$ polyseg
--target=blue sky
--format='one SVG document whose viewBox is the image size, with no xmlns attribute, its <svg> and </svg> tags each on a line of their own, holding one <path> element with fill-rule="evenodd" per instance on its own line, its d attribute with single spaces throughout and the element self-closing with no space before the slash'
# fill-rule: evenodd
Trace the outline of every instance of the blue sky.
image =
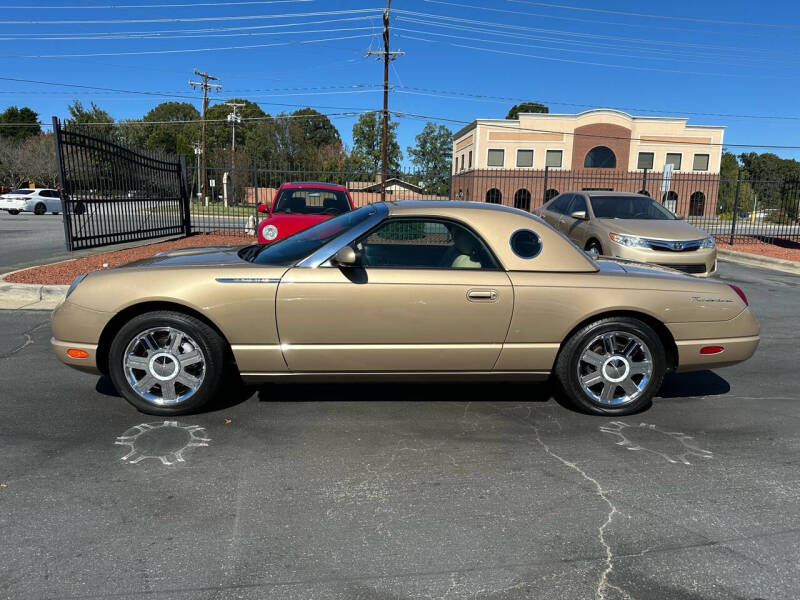
<svg viewBox="0 0 800 600">
<path fill-rule="evenodd" d="M 725 143 L 799 146 L 800 3 L 785 1 L 755 3 L 749 1 L 645 3 L 619 0 L 592 2 L 588 0 L 393 0 L 392 47 L 407 52 L 392 65 L 390 108 L 404 113 L 437 117 L 454 131 L 473 118 L 503 118 L 512 103 L 527 100 L 543 102 L 554 112 L 577 112 L 594 107 L 614 107 L 634 114 L 689 116 L 689 123 L 727 125 Z M 0 19 L 3 23 L 0 77 L 140 91 L 146 95 L 0 80 L 0 111 L 8 105 L 29 105 L 48 124 L 52 115 L 64 116 L 71 100 L 93 101 L 119 119 L 138 117 L 162 100 L 193 101 L 199 107 L 198 94 L 187 85 L 195 67 L 219 76 L 223 89 L 212 101 L 238 96 L 258 101 L 270 115 L 308 105 L 329 114 L 348 145 L 355 116 L 336 114 L 381 107 L 382 66 L 364 52 L 381 46 L 380 0 L 0 0 Z M 404 155 L 427 119 L 400 117 L 399 136 Z M 774 149 L 781 156 L 800 159 L 800 149 Z"/>
</svg>

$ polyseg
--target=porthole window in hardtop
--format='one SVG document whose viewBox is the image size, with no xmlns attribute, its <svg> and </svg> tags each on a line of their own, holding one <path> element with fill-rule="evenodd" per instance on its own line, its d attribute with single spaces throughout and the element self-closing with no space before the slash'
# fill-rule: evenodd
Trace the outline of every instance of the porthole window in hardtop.
<svg viewBox="0 0 800 600">
<path fill-rule="evenodd" d="M 513 233 L 510 240 L 510 244 L 513 251 L 519 257 L 528 259 L 536 257 L 540 252 L 542 248 L 541 240 L 535 232 L 526 229 L 522 229 Z"/>
</svg>

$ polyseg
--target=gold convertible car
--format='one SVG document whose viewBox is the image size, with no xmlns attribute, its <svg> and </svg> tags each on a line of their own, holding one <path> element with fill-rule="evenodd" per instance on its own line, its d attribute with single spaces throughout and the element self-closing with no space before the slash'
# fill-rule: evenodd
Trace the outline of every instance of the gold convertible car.
<svg viewBox="0 0 800 600">
<path fill-rule="evenodd" d="M 541 380 L 553 376 L 563 394 L 584 411 L 608 415 L 628 414 L 646 407 L 658 391 L 666 371 L 717 368 L 748 359 L 759 343 L 759 327 L 740 288 L 714 281 L 700 280 L 663 267 L 603 258 L 595 260 L 537 217 L 517 209 L 481 203 L 400 201 L 370 205 L 339 216 L 270 245 L 179 250 L 77 278 L 53 316 L 53 347 L 60 361 L 84 371 L 109 374 L 118 391 L 143 413 L 177 415 L 201 409 L 222 391 L 225 369 L 236 369 L 246 382 L 284 380 Z"/>
</svg>

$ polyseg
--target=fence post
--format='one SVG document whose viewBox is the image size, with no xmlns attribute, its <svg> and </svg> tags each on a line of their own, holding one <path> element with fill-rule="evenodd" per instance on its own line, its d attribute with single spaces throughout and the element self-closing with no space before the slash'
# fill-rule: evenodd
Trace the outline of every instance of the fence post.
<svg viewBox="0 0 800 600">
<path fill-rule="evenodd" d="M 190 195 L 188 184 L 186 155 L 179 155 L 180 171 L 181 200 L 182 219 L 182 223 L 185 237 L 191 235 L 191 230 Z"/>
<path fill-rule="evenodd" d="M 730 245 L 734 245 L 734 237 L 736 225 L 738 211 L 739 205 L 739 200 L 741 180 L 741 174 L 742 172 L 740 168 L 737 173 L 737 179 L 732 219 L 729 243 Z"/>
<path fill-rule="evenodd" d="M 547 196 L 548 182 L 548 177 L 549 167 L 545 164 L 543 183 L 544 188 L 543 189 L 543 205 L 548 200 Z"/>
<path fill-rule="evenodd" d="M 647 191 L 647 168 L 644 168 L 643 172 L 642 183 L 642 189 L 643 191 Z"/>
<path fill-rule="evenodd" d="M 52 120 L 54 139 L 54 145 L 55 157 L 58 170 L 59 192 L 62 205 L 62 221 L 64 229 L 65 241 L 66 249 L 72 252 L 73 248 L 71 230 L 71 214 L 70 207 L 68 203 L 68 195 L 65 186 L 66 177 L 65 176 L 63 159 L 61 151 L 61 129 L 59 121 L 57 117 L 53 115 Z"/>
</svg>

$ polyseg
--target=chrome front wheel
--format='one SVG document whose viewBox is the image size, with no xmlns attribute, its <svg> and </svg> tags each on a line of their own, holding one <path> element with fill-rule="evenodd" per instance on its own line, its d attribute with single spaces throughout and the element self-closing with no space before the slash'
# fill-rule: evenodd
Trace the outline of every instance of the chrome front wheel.
<svg viewBox="0 0 800 600">
<path fill-rule="evenodd" d="M 222 384 L 228 349 L 227 341 L 209 324 L 194 316 L 172 311 L 155 311 L 135 316 L 123 325 L 113 338 L 108 355 L 109 374 L 117 390 L 140 411 L 150 414 L 173 416 L 197 411 L 214 400 Z"/>
<path fill-rule="evenodd" d="M 184 332 L 172 327 L 157 327 L 145 330 L 134 337 L 128 345 L 123 358 L 123 368 L 128 382 L 133 390 L 145 400 L 158 406 L 171 406 L 183 403 L 196 393 L 203 383 L 206 370 L 206 362 L 201 348 L 193 338 Z"/>
</svg>

